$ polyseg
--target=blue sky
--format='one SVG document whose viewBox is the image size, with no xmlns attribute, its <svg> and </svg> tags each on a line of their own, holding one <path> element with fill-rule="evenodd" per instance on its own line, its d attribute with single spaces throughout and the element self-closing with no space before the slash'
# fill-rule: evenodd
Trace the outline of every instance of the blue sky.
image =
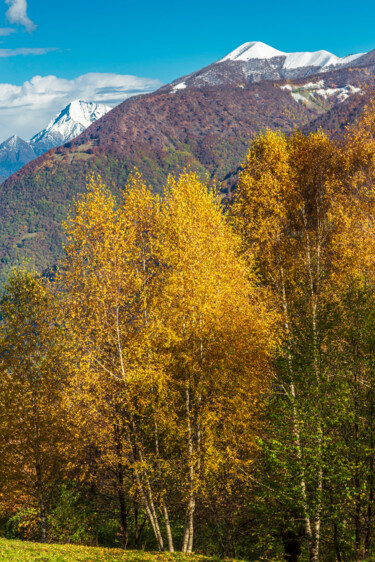
<svg viewBox="0 0 375 562">
<path fill-rule="evenodd" d="M 0 143 L 11 131 L 25 138 L 44 127 L 46 123 L 69 97 L 82 94 L 96 96 L 99 89 L 108 88 L 113 76 L 117 76 L 117 88 L 112 98 L 96 100 L 114 105 L 133 91 L 150 91 L 159 85 L 160 81 L 165 83 L 217 60 L 244 42 L 258 40 L 286 52 L 326 49 L 339 56 L 375 49 L 375 34 L 372 26 L 375 16 L 375 2 L 365 0 L 357 5 L 344 1 L 332 1 L 309 3 L 298 1 L 283 2 L 272 0 L 267 2 L 194 0 L 189 2 L 163 1 L 158 2 L 113 0 L 105 2 L 101 0 L 0 0 L 0 131 Z M 36 76 L 55 76 L 56 80 L 35 80 Z M 81 77 L 91 72 L 90 88 Z M 139 77 L 137 83 L 129 79 L 128 74 Z M 96 91 L 92 84 L 96 79 L 99 85 Z M 13 87 L 10 95 L 5 83 Z M 8 105 L 17 109 L 7 112 Z"/>
</svg>

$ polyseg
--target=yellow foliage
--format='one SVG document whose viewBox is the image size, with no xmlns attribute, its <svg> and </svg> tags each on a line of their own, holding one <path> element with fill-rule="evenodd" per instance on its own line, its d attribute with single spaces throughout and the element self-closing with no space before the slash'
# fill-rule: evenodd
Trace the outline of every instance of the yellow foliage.
<svg viewBox="0 0 375 562">
<path fill-rule="evenodd" d="M 129 180 L 123 198 L 116 202 L 99 178 L 90 178 L 87 194 L 77 203 L 76 214 L 67 221 L 67 258 L 62 266 L 60 282 L 65 292 L 65 312 L 68 329 L 76 341 L 83 358 L 77 368 L 77 385 L 85 390 L 87 406 L 96 422 L 104 460 L 113 465 L 118 463 L 131 469 L 134 480 L 128 483 L 128 491 L 137 495 L 147 511 L 160 545 L 157 519 L 153 513 L 155 502 L 161 505 L 165 516 L 168 502 L 176 503 L 173 490 L 183 490 L 181 500 L 186 502 L 189 517 L 193 517 L 196 493 L 203 490 L 205 477 L 224 463 L 234 463 L 249 456 L 254 445 L 259 396 L 267 390 L 270 378 L 270 360 L 275 344 L 275 316 L 270 309 L 266 292 L 259 288 L 251 265 L 239 256 L 240 242 L 225 220 L 218 198 L 202 184 L 194 174 L 183 174 L 178 179 L 170 177 L 162 200 L 147 187 L 136 171 Z M 186 549 L 191 548 L 189 529 L 185 527 Z"/>
</svg>

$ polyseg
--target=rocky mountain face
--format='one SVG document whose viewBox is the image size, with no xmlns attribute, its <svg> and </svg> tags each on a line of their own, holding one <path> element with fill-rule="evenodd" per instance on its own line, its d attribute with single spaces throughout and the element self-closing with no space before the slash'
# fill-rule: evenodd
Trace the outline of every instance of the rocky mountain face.
<svg viewBox="0 0 375 562">
<path fill-rule="evenodd" d="M 87 173 L 93 171 L 101 174 L 104 181 L 116 191 L 124 187 L 129 172 L 137 167 L 154 189 L 161 190 L 168 173 L 177 173 L 186 168 L 198 171 L 202 176 L 219 184 L 224 194 L 230 194 L 252 137 L 267 128 L 288 133 L 296 129 L 315 130 L 322 126 L 330 135 L 340 135 L 346 124 L 357 117 L 375 86 L 375 52 L 339 58 L 326 52 L 287 54 L 278 52 L 259 43 L 249 43 L 210 66 L 149 94 L 130 98 L 93 123 L 79 136 L 63 145 L 52 149 L 26 165 L 0 186 L 0 256 L 0 277 L 7 268 L 27 258 L 29 264 L 42 269 L 52 263 L 61 255 L 63 237 L 61 224 L 75 195 L 85 190 Z"/>
<path fill-rule="evenodd" d="M 25 141 L 18 136 L 14 136 L 8 139 L 0 145 L 0 183 L 9 176 L 14 173 L 26 164 L 50 149 L 65 143 L 71 140 L 79 135 L 94 122 L 110 111 L 111 107 L 106 105 L 87 102 L 80 100 L 75 100 L 66 107 L 49 123 L 47 127 L 33 137 L 30 141 Z"/>
</svg>

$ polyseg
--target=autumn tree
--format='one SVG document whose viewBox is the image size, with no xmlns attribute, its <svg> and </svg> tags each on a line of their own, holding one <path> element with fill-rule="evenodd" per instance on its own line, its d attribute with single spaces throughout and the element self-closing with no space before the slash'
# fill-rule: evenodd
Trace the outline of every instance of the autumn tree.
<svg viewBox="0 0 375 562">
<path fill-rule="evenodd" d="M 58 318 L 58 307 L 48 283 L 35 274 L 21 270 L 14 270 L 6 284 L 0 303 L 0 345 L 2 376 L 0 389 L 2 441 L 2 468 L 6 475 L 3 493 L 19 496 L 18 507 L 26 506 L 37 510 L 40 527 L 40 538 L 43 543 L 47 540 L 47 528 L 48 506 L 53 487 L 60 474 L 59 460 L 57 451 L 64 434 L 64 421 L 60 405 L 65 392 L 69 370 L 65 359 L 66 338 Z"/>
<path fill-rule="evenodd" d="M 181 479 L 187 492 L 185 522 L 182 547 L 183 552 L 191 552 L 193 547 L 194 518 L 197 496 L 201 495 L 206 485 L 206 475 L 220 472 L 223 463 L 233 464 L 243 445 L 250 459 L 255 427 L 251 422 L 256 419 L 257 403 L 269 380 L 269 356 L 274 340 L 274 318 L 267 307 L 267 295 L 258 289 L 253 270 L 238 256 L 239 242 L 224 220 L 219 201 L 194 175 L 185 174 L 177 180 L 170 178 L 164 201 L 162 234 L 164 261 L 167 265 L 166 281 L 160 306 L 163 327 L 169 340 L 170 363 L 166 365 L 167 371 L 172 373 L 171 381 L 180 397 L 179 415 L 181 428 L 185 427 L 185 443 Z"/>
<path fill-rule="evenodd" d="M 373 200 L 368 182 L 364 181 L 364 170 L 353 157 L 349 163 L 347 151 L 336 148 L 321 132 L 305 136 L 297 133 L 288 138 L 280 134 L 268 132 L 253 142 L 240 182 L 234 206 L 234 220 L 243 239 L 243 251 L 254 253 L 264 283 L 271 288 L 283 317 L 284 331 L 283 353 L 280 358 L 273 411 L 280 408 L 278 422 L 274 427 L 275 440 L 266 445 L 273 457 L 279 459 L 284 492 L 298 508 L 294 516 L 298 519 L 302 516 L 311 560 L 316 562 L 319 558 L 322 515 L 327 517 L 325 492 L 331 464 L 335 463 L 330 432 L 334 392 L 333 373 L 330 369 L 330 352 L 338 339 L 338 330 L 341 320 L 333 315 L 333 304 L 342 298 L 351 279 L 363 270 L 371 241 L 370 228 Z"/>
<path fill-rule="evenodd" d="M 86 376 L 95 381 L 95 391 L 105 416 L 107 427 L 113 426 L 113 440 L 120 464 L 133 483 L 126 493 L 138 497 L 154 532 L 159 549 L 164 549 L 162 519 L 169 550 L 174 550 L 171 510 L 175 518 L 180 505 L 185 505 L 185 521 L 182 543 L 183 552 L 192 552 L 196 503 L 204 487 L 205 474 L 230 455 L 234 464 L 240 448 L 249 452 L 253 438 L 259 393 L 266 389 L 269 376 L 269 358 L 274 342 L 274 316 L 269 311 L 264 292 L 258 289 L 254 274 L 245 261 L 238 257 L 238 240 L 226 223 L 218 199 L 194 175 L 184 174 L 177 180 L 170 178 L 163 201 L 153 194 L 136 173 L 130 181 L 122 201 L 117 203 L 101 183 L 92 178 L 87 194 L 78 203 L 75 216 L 70 219 L 67 230 L 69 242 L 61 280 L 66 296 L 67 322 L 79 345 L 87 367 L 78 371 L 78 378 Z"/>
<path fill-rule="evenodd" d="M 91 390 L 97 394 L 95 409 L 101 409 L 106 435 L 112 435 L 111 446 L 105 453 L 115 455 L 118 475 L 118 495 L 124 536 L 126 536 L 126 510 L 124 494 L 125 471 L 130 471 L 136 487 L 137 493 L 153 529 L 160 550 L 164 545 L 156 505 L 155 491 L 151 485 L 151 475 L 153 468 L 144 460 L 144 449 L 141 432 L 142 407 L 147 408 L 149 400 L 148 393 L 153 380 L 158 378 L 159 371 L 153 360 L 148 342 L 150 332 L 153 327 L 152 320 L 147 310 L 150 290 L 145 275 L 153 279 L 150 263 L 153 259 L 147 252 L 147 244 L 151 244 L 158 200 L 141 183 L 134 180 L 134 191 L 127 196 L 127 208 L 118 205 L 108 191 L 92 177 L 88 193 L 77 205 L 76 213 L 67 226 L 69 242 L 62 281 L 67 298 L 66 311 L 66 320 L 80 350 L 81 356 L 85 359 L 78 371 L 79 378 L 88 376 L 96 385 Z M 134 214 L 129 211 L 132 206 Z"/>
</svg>

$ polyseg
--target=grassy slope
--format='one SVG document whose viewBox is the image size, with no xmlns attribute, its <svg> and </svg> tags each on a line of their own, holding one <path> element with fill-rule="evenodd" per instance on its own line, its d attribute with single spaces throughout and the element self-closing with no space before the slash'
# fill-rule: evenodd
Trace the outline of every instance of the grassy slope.
<svg viewBox="0 0 375 562">
<path fill-rule="evenodd" d="M 0 539 L 0 561 L 25 562 L 33 561 L 44 562 L 95 562 L 99 561 L 114 562 L 120 561 L 127 562 L 135 562 L 150 561 L 157 562 L 172 561 L 181 562 L 185 561 L 196 562 L 212 562 L 219 559 L 195 555 L 186 555 L 178 554 L 172 555 L 165 553 L 154 553 L 138 551 L 126 551 L 115 549 L 98 548 L 70 545 L 42 545 L 44 544 L 12 540 Z"/>
</svg>

